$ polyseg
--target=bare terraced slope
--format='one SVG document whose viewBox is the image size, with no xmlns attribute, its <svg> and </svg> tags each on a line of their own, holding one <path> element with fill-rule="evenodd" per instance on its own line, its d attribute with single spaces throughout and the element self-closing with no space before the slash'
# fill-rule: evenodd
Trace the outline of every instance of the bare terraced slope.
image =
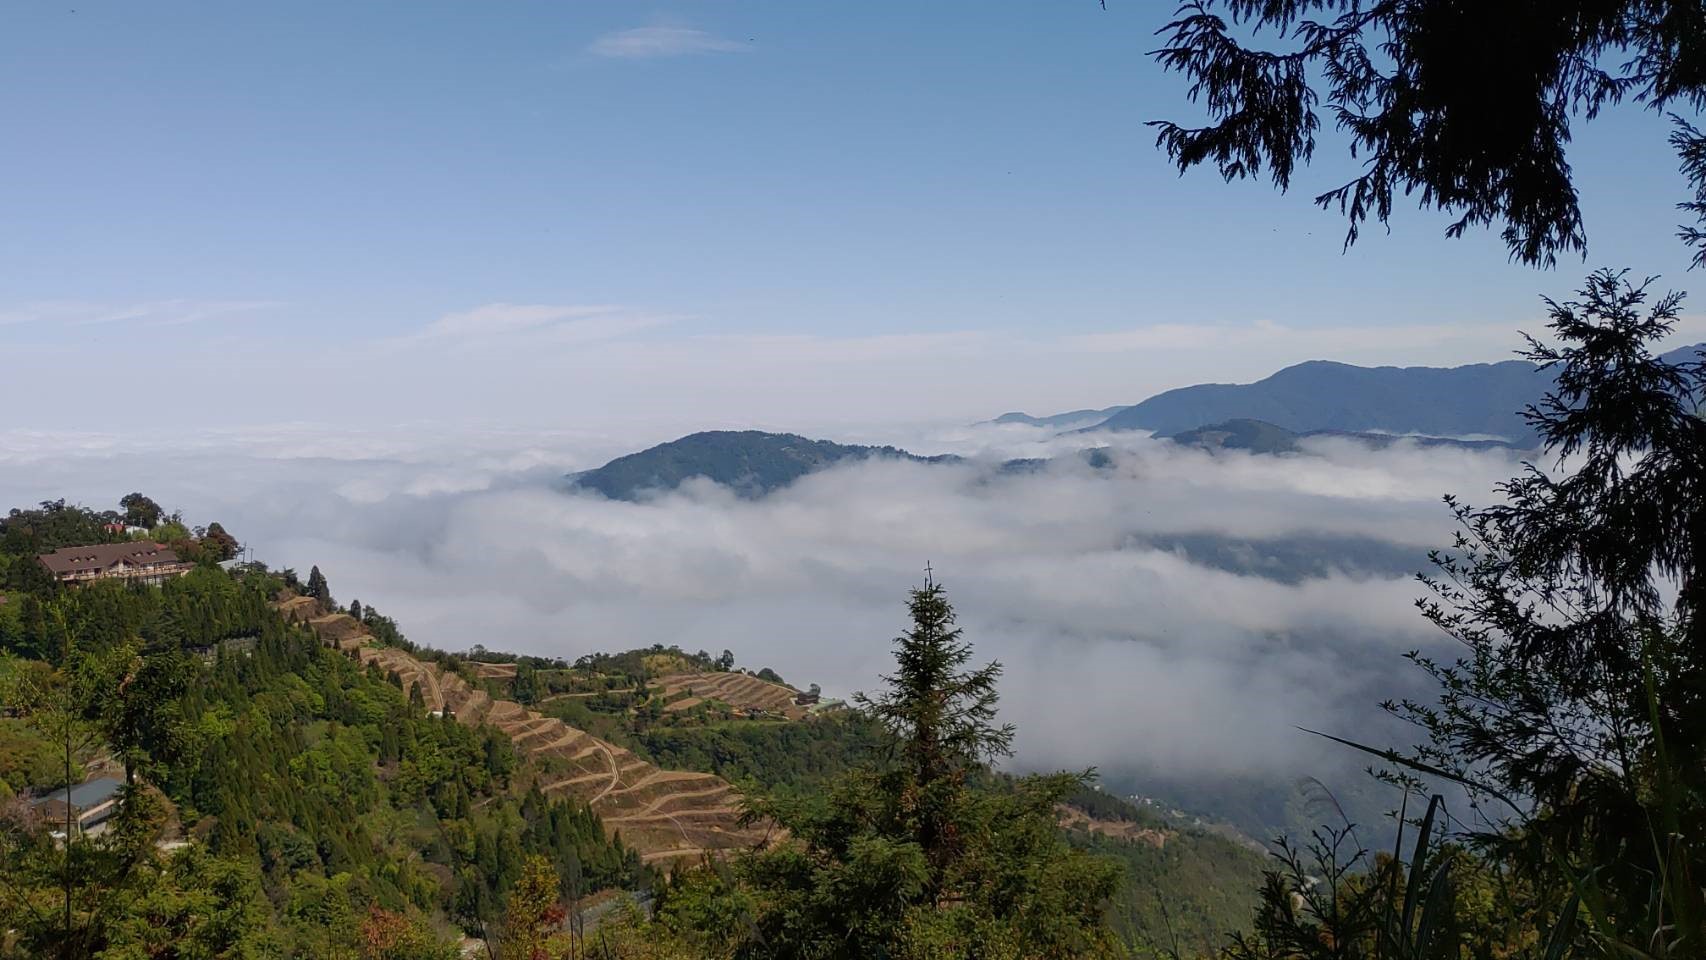
<svg viewBox="0 0 1706 960">
<path fill-rule="evenodd" d="M 459 676 L 419 660 L 396 648 L 377 646 L 359 622 L 344 614 L 321 615 L 298 597 L 278 605 L 291 618 L 306 621 L 323 641 L 388 673 L 397 672 L 405 688 L 418 683 L 429 710 L 449 710 L 462 724 L 490 724 L 510 736 L 518 751 L 535 761 L 541 771 L 541 787 L 547 795 L 578 797 L 600 815 L 607 830 L 617 834 L 647 862 L 669 861 L 766 842 L 764 827 L 741 827 L 731 785 L 712 774 L 661 770 L 630 751 L 507 700 L 493 700 L 482 690 L 474 689 Z"/>
<path fill-rule="evenodd" d="M 684 710 L 707 700 L 719 700 L 739 710 L 755 709 L 781 715 L 793 721 L 805 717 L 808 710 L 793 703 L 798 690 L 739 672 L 722 672 L 665 675 L 659 682 L 663 695 L 669 699 L 664 709 L 672 711 Z"/>
</svg>

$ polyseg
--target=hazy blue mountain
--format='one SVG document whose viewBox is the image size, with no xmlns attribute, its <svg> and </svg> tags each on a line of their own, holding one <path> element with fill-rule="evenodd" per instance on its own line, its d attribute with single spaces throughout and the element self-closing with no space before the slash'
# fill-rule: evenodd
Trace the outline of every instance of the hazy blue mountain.
<svg viewBox="0 0 1706 960">
<path fill-rule="evenodd" d="M 1453 436 L 1479 434 L 1526 440 L 1530 433 L 1518 412 L 1541 396 L 1551 383 L 1532 363 L 1518 360 L 1451 368 L 1395 367 L 1366 368 L 1328 361 L 1312 361 L 1289 367 L 1253 384 L 1204 384 L 1167 391 L 1112 415 L 1094 430 L 1150 430 L 1165 436 L 1232 420 L 1259 420 L 1296 432 L 1331 430 L 1357 433 L 1375 431 Z"/>
<path fill-rule="evenodd" d="M 1426 549 L 1372 538 L 1340 535 L 1297 533 L 1274 537 L 1242 537 L 1210 530 L 1184 533 L 1151 534 L 1132 540 L 1130 546 L 1157 549 L 1175 553 L 1195 564 L 1243 576 L 1254 576 L 1290 585 L 1339 573 L 1354 577 L 1406 577 L 1430 568 Z"/>
<path fill-rule="evenodd" d="M 1171 438 L 1176 442 L 1211 449 L 1228 449 L 1245 450 L 1255 453 L 1285 453 L 1297 450 L 1300 434 L 1265 421 L 1250 419 L 1232 419 L 1224 422 L 1202 426 L 1174 434 Z"/>
<path fill-rule="evenodd" d="M 1000 424 L 1009 423 L 1020 423 L 1037 426 L 1060 428 L 1076 425 L 1088 425 L 1102 422 L 1111 416 L 1125 410 L 1127 406 L 1115 406 L 1101 409 L 1082 409 L 1049 416 L 1035 417 L 1022 412 L 1009 412 L 997 417 L 991 422 Z"/>
<path fill-rule="evenodd" d="M 1678 348 L 1661 355 L 1662 359 L 1673 364 L 1688 362 L 1698 362 L 1706 358 L 1706 341 L 1698 344 Z"/>
<path fill-rule="evenodd" d="M 1525 445 L 1533 440 L 1517 413 L 1551 386 L 1551 378 L 1524 361 L 1445 368 L 1366 368 L 1315 360 L 1285 369 L 1264 380 L 1249 385 L 1202 385 L 1167 391 L 1132 407 L 1074 411 L 1043 418 L 1010 412 L 996 421 L 1068 426 L 1114 410 L 1094 430 L 1142 429 L 1207 448 L 1270 453 L 1296 452 L 1301 437 L 1339 435 L 1379 447 L 1400 440 L 1387 432 L 1427 434 L 1413 442 L 1474 447 L 1502 445 L 1497 441 L 1464 441 L 1445 438 L 1470 434 L 1505 436 Z M 647 491 L 673 489 L 689 478 L 705 477 L 752 499 L 785 486 L 804 475 L 839 462 L 880 457 L 927 463 L 963 462 L 956 456 L 922 457 L 892 446 L 846 445 L 794 435 L 751 431 L 713 431 L 697 433 L 616 459 L 599 468 L 569 476 L 570 485 L 620 500 L 636 500 Z M 1045 460 L 1017 460 L 1001 464 L 998 475 L 1043 469 Z M 1094 468 L 1112 464 L 1108 451 L 1091 449 L 1079 452 Z M 1671 361 L 1692 360 L 1702 345 L 1666 354 Z"/>
<path fill-rule="evenodd" d="M 1483 449 L 1512 446 L 1510 442 L 1502 440 L 1467 440 L 1455 438 L 1325 430 L 1301 432 L 1292 431 L 1265 421 L 1249 419 L 1235 419 L 1172 434 L 1170 440 L 1211 450 L 1225 449 L 1270 454 L 1299 452 L 1301 440 L 1314 437 L 1334 437 L 1353 440 L 1380 450 L 1402 441 L 1426 447 L 1446 446 L 1469 449 Z"/>
<path fill-rule="evenodd" d="M 846 445 L 794 435 L 751 431 L 709 431 L 694 434 L 610 461 L 600 468 L 569 476 L 571 486 L 597 491 L 614 500 L 636 500 L 647 491 L 673 489 L 692 477 L 703 477 L 732 488 L 744 497 L 756 498 L 784 486 L 809 473 L 839 462 L 874 458 L 891 458 L 922 462 L 954 462 L 960 458 L 949 456 L 921 457 L 891 446 Z"/>
<path fill-rule="evenodd" d="M 1131 406 L 1110 408 L 1111 414 L 1087 430 L 1148 430 L 1166 437 L 1231 421 L 1259 421 L 1299 433 L 1334 432 L 1358 434 L 1407 433 L 1446 437 L 1485 435 L 1505 438 L 1523 446 L 1534 440 L 1520 412 L 1553 386 L 1553 375 L 1521 360 L 1453 367 L 1362 367 L 1330 361 L 1310 361 L 1289 367 L 1251 384 L 1202 384 L 1166 391 Z M 1081 410 L 1045 417 L 1008 413 L 996 421 L 1064 427 L 1098 411 Z M 1667 352 L 1663 358 L 1673 363 L 1696 361 L 1704 343 Z"/>
</svg>

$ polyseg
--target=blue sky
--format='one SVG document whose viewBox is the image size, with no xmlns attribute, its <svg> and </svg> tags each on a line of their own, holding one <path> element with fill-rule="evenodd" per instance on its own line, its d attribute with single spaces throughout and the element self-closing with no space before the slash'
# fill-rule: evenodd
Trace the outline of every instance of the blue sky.
<svg viewBox="0 0 1706 960">
<path fill-rule="evenodd" d="M 629 426 L 817 426 L 1123 403 L 1184 382 L 1257 378 L 1283 363 L 1319 356 L 1362 362 L 1437 363 L 1503 358 L 1518 326 L 1537 327 L 1538 294 L 1566 295 L 1590 266 L 1628 265 L 1686 288 L 1686 253 L 1672 237 L 1683 186 L 1658 118 L 1624 109 L 1580 129 L 1573 155 L 1590 232 L 1590 260 L 1545 272 L 1508 264 L 1496 236 L 1444 240 L 1442 217 L 1409 211 L 1342 254 L 1343 222 L 1307 202 L 1350 170 L 1331 145 L 1288 197 L 1263 184 L 1224 185 L 1208 170 L 1180 177 L 1153 147 L 1145 119 L 1194 116 L 1178 82 L 1143 57 L 1171 6 L 1161 2 L 806 4 L 433 3 L 240 5 L 65 2 L 11 7 L 0 30 L 0 262 L 0 344 L 18 359 L 0 395 L 34 429 L 194 428 L 299 421 L 370 426 L 458 421 L 621 431 Z M 145 409 L 124 399 L 160 380 L 170 386 Z M 57 388 L 71 375 L 88 376 L 87 391 Z"/>
</svg>

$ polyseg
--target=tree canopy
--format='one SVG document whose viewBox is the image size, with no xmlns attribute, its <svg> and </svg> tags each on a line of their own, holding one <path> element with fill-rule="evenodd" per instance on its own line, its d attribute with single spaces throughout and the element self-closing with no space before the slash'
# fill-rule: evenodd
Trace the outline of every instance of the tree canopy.
<svg viewBox="0 0 1706 960">
<path fill-rule="evenodd" d="M 133 492 L 120 498 L 120 505 L 124 512 L 124 519 L 127 524 L 149 528 L 156 526 L 164 516 L 164 511 L 156 501 L 139 492 Z"/>
<path fill-rule="evenodd" d="M 1189 0 L 1164 28 L 1155 60 L 1189 80 L 1188 96 L 1207 110 L 1207 125 L 1152 120 L 1159 145 L 1183 172 L 1208 162 L 1227 180 L 1267 175 L 1282 191 L 1314 156 L 1325 113 L 1363 167 L 1353 179 L 1318 194 L 1314 202 L 1348 217 L 1347 246 L 1370 218 L 1384 224 L 1403 197 L 1454 216 L 1447 234 L 1455 236 L 1473 226 L 1498 226 L 1514 260 L 1551 267 L 1560 252 L 1586 253 L 1587 236 L 1566 151 L 1575 121 L 1591 119 L 1606 107 L 1627 101 L 1656 111 L 1699 110 L 1706 101 L 1706 7 L 1689 0 L 1307 0 Z M 1696 216 L 1706 214 L 1706 141 L 1679 116 L 1673 141 L 1700 195 L 1682 207 Z M 1706 258 L 1706 233 L 1684 226 L 1680 234 Z"/>
<path fill-rule="evenodd" d="M 833 780 L 822 792 L 800 797 L 753 796 L 748 819 L 782 825 L 790 839 L 738 861 L 733 873 L 705 872 L 669 888 L 660 911 L 668 923 L 695 935 L 715 953 L 780 960 L 829 960 L 833 958 L 1070 957 L 1118 956 L 1121 950 L 1103 914 L 1120 880 L 1117 863 L 1067 846 L 1056 823 L 1056 807 L 1083 779 L 1071 774 L 1006 781 L 994 776 L 982 762 L 1006 752 L 1013 730 L 995 724 L 997 664 L 965 671 L 971 654 L 940 584 L 931 582 L 909 595 L 912 628 L 895 642 L 897 669 L 878 696 L 863 699 L 886 738 L 873 760 Z"/>
</svg>

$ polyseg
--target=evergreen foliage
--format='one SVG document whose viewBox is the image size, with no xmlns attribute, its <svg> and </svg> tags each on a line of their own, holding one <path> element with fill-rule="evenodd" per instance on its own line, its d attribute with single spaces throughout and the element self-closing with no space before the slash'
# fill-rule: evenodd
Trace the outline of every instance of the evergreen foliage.
<svg viewBox="0 0 1706 960">
<path fill-rule="evenodd" d="M 814 471 L 839 462 L 872 459 L 898 459 L 919 462 L 958 461 L 952 456 L 921 457 L 893 447 L 846 445 L 789 434 L 779 434 L 756 431 L 710 431 L 697 433 L 610 461 L 602 467 L 571 476 L 570 481 L 578 488 L 595 491 L 611 499 L 634 500 L 662 491 L 672 490 L 690 479 L 703 478 L 730 487 L 743 497 L 758 497 L 785 486 Z"/>
<path fill-rule="evenodd" d="M 1604 270 L 1591 276 L 1577 301 L 1550 304 L 1555 347 L 1529 341 L 1531 358 L 1557 369 L 1557 389 L 1526 414 L 1560 464 L 1556 476 L 1536 464 L 1501 487 L 1504 503 L 1479 509 L 1447 499 L 1463 527 L 1451 550 L 1438 552 L 1422 613 L 1464 649 L 1454 662 L 1410 655 L 1440 685 L 1438 701 L 1404 700 L 1387 706 L 1422 732 L 1413 748 L 1381 750 L 1349 742 L 1388 761 L 1388 777 L 1415 790 L 1421 778 L 1462 788 L 1472 817 L 1454 828 L 1461 846 L 1434 841 L 1445 816 L 1438 797 L 1429 804 L 1407 863 L 1401 849 L 1370 863 L 1348 830 L 1322 832 L 1304 852 L 1291 847 L 1264 887 L 1253 934 L 1236 942 L 1232 959 L 1483 955 L 1693 957 L 1706 945 L 1706 898 L 1693 878 L 1706 873 L 1706 777 L 1698 760 L 1706 743 L 1706 714 L 1698 691 L 1706 687 L 1701 486 L 1706 480 L 1706 368 L 1699 360 L 1674 364 L 1649 350 L 1675 323 L 1680 297 L 1665 296 L 1648 306 L 1645 288 Z"/>
<path fill-rule="evenodd" d="M 129 525 L 151 528 L 155 527 L 162 519 L 164 512 L 158 503 L 138 491 L 121 497 L 119 504 L 124 513 L 124 522 Z"/>
<path fill-rule="evenodd" d="M 1698 691 L 1706 687 L 1706 528 L 1706 425 L 1698 411 L 1706 395 L 1706 368 L 1698 361 L 1675 365 L 1652 355 L 1648 346 L 1671 331 L 1681 297 L 1666 295 L 1647 307 L 1647 292 L 1613 271 L 1592 275 L 1577 301 L 1551 305 L 1551 328 L 1561 347 L 1530 343 L 1533 358 L 1558 368 L 1558 390 L 1527 414 L 1553 454 L 1571 461 L 1557 476 L 1535 466 L 1503 486 L 1506 503 L 1479 509 L 1452 502 L 1463 529 L 1452 550 L 1438 554 L 1424 615 L 1464 647 L 1452 664 L 1412 656 L 1440 685 L 1439 703 L 1401 702 L 1390 707 L 1426 734 L 1416 749 L 1387 754 L 1408 769 L 1463 785 L 1481 823 L 1467 838 L 1495 866 L 1522 878 L 1538 895 L 1533 912 L 1573 919 L 1560 903 L 1579 896 L 1585 914 L 1584 943 L 1609 951 L 1637 948 L 1653 956 L 1696 955 L 1706 947 L 1706 899 L 1689 877 L 1706 875 L 1706 710 Z"/>
<path fill-rule="evenodd" d="M 908 601 L 913 629 L 895 641 L 897 672 L 883 678 L 889 689 L 873 698 L 860 694 L 854 699 L 884 728 L 900 763 L 901 791 L 912 807 L 906 814 L 917 823 L 917 840 L 933 870 L 933 879 L 940 883 L 946 865 L 957 857 L 961 840 L 955 822 L 954 804 L 963 798 L 966 775 L 983 762 L 1010 755 L 1014 728 L 994 724 L 1000 663 L 992 662 L 976 670 L 964 671 L 972 652 L 954 623 L 956 617 L 941 585 L 929 580 L 924 588 L 913 591 Z M 941 895 L 940 887 L 929 891 L 933 901 Z"/>
<path fill-rule="evenodd" d="M 311 567 L 311 569 L 307 584 L 307 594 L 320 602 L 323 607 L 329 609 L 335 606 L 332 597 L 327 580 L 316 565 Z"/>
<path fill-rule="evenodd" d="M 19 716 L 0 721 L 0 776 L 10 792 L 81 779 L 81 766 L 109 751 L 122 761 L 130 784 L 111 831 L 56 845 L 25 805 L 0 810 L 0 931 L 0 956 L 131 957 L 157 956 L 442 957 L 449 923 L 496 935 L 506 900 L 529 855 L 575 865 L 579 893 L 647 882 L 637 856 L 608 840 L 597 817 L 580 805 L 511 790 L 519 761 L 503 734 L 428 715 L 420 701 L 279 617 L 268 604 L 282 581 L 256 569 L 233 575 L 208 567 L 155 588 L 104 583 L 29 595 L 34 609 L 0 639 L 0 701 Z M 176 852 L 158 845 L 177 836 L 189 845 Z M 162 953 L 172 943 L 189 953 Z"/>
<path fill-rule="evenodd" d="M 820 794 L 794 798 L 756 797 L 749 801 L 748 818 L 778 823 L 789 831 L 786 843 L 744 857 L 732 871 L 703 871 L 664 890 L 659 910 L 665 925 L 709 952 L 756 958 L 1115 956 L 1121 950 L 1102 913 L 1119 880 L 1117 865 L 1067 847 L 1055 823 L 1055 807 L 1082 778 L 1071 775 L 1027 778 L 1002 787 L 988 785 L 982 762 L 1008 749 L 1013 730 L 995 723 L 997 664 L 964 671 L 970 657 L 941 586 L 932 582 L 910 594 L 911 630 L 896 641 L 897 668 L 881 695 L 866 700 L 887 741 L 877 760 L 837 779 Z"/>
<path fill-rule="evenodd" d="M 0 554 L 22 558 L 68 546 L 112 542 L 120 538 L 106 529 L 107 525 L 121 520 L 120 515 L 115 512 L 100 513 L 84 507 L 69 504 L 62 498 L 54 501 L 43 501 L 34 509 L 12 508 L 6 517 L 0 520 Z M 34 585 L 13 580 L 9 585 L 25 590 Z M 15 564 L 10 569 L 21 575 L 27 564 Z"/>
<path fill-rule="evenodd" d="M 1478 3 L 1410 2 L 1406 0 L 1190 0 L 1163 30 L 1156 61 L 1190 80 L 1190 99 L 1204 103 L 1210 122 L 1201 128 L 1155 120 L 1158 144 L 1182 170 L 1209 163 L 1227 180 L 1266 175 L 1282 190 L 1313 156 L 1323 108 L 1346 136 L 1363 172 L 1314 198 L 1319 207 L 1338 210 L 1349 219 L 1348 246 L 1369 217 L 1385 225 L 1398 198 L 1411 196 L 1456 218 L 1446 232 L 1457 237 L 1470 227 L 1500 224 L 1513 260 L 1551 267 L 1560 252 L 1585 252 L 1587 238 L 1566 153 L 1572 122 L 1628 99 L 1655 110 L 1706 106 L 1706 7 L 1672 0 L 1484 0 Z M 1706 147 L 1692 127 L 1679 120 L 1674 141 L 1697 190 L 1706 188 Z M 1277 42 L 1271 50 L 1248 45 L 1257 35 Z M 1682 238 L 1698 247 L 1703 236 L 1685 226 Z M 1688 212 L 1701 213 L 1698 196 Z"/>
<path fill-rule="evenodd" d="M 647 729 L 635 738 L 634 747 L 662 768 L 712 772 L 732 782 L 750 782 L 765 790 L 812 789 L 867 762 L 872 753 L 882 745 L 877 726 L 857 712 L 841 716 L 826 716 L 806 722 L 767 722 L 737 721 L 710 725 L 658 726 Z"/>
</svg>

